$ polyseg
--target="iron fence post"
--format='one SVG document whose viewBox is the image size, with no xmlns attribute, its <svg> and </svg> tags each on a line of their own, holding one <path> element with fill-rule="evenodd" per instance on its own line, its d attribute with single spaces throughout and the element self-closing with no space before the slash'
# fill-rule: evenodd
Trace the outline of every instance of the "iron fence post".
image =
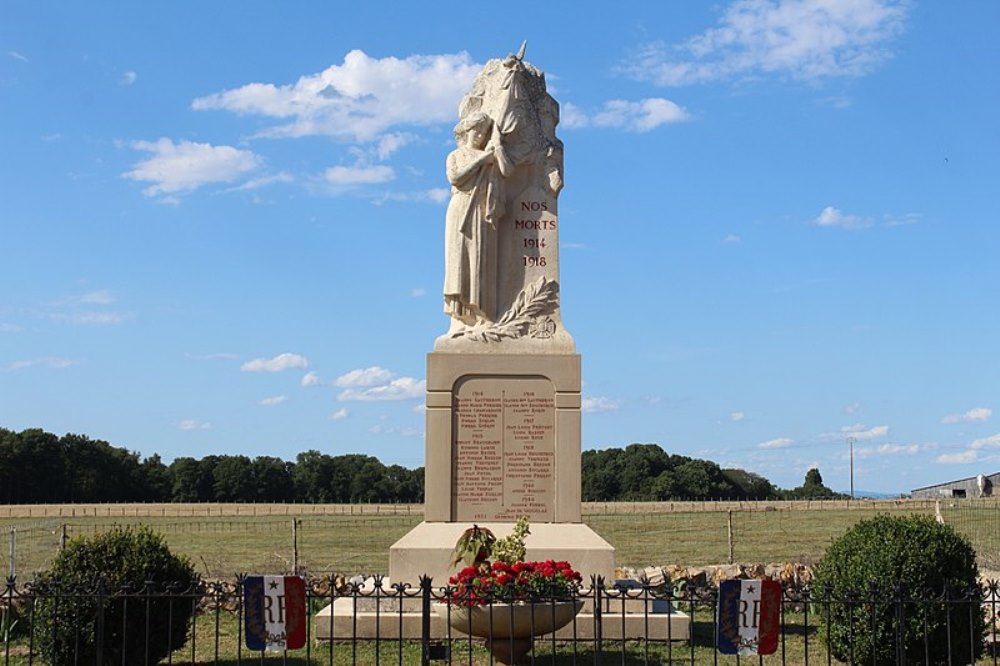
<svg viewBox="0 0 1000 666">
<path fill-rule="evenodd" d="M 432 585 L 431 578 L 423 574 L 419 580 L 422 598 L 421 613 L 421 663 L 426 666 L 430 661 L 430 632 L 431 620 L 430 616 L 431 608 L 431 595 Z"/>
</svg>

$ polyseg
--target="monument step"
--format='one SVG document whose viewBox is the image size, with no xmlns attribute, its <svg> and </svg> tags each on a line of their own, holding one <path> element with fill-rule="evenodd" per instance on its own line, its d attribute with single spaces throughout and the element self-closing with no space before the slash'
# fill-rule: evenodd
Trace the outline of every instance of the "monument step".
<svg viewBox="0 0 1000 666">
<path fill-rule="evenodd" d="M 315 615 L 313 636 L 318 640 L 383 639 L 397 639 L 420 640 L 422 636 L 423 618 L 420 610 L 399 612 L 398 605 L 390 611 L 356 608 L 352 597 L 341 597 Z M 633 639 L 661 641 L 687 641 L 690 637 L 690 617 L 665 602 L 657 603 L 657 610 L 648 612 L 604 613 L 601 619 L 601 637 L 608 640 Z M 596 634 L 596 619 L 592 609 L 579 612 L 574 622 L 555 633 L 556 640 L 593 640 Z M 433 610 L 430 616 L 430 635 L 432 639 L 460 638 L 466 635 L 450 626 Z"/>
</svg>

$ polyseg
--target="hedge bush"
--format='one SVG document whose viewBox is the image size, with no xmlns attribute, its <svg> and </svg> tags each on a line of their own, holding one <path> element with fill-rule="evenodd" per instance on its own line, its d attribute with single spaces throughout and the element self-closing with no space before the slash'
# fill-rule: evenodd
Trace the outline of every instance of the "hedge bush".
<svg viewBox="0 0 1000 666">
<path fill-rule="evenodd" d="M 833 656 L 842 661 L 865 663 L 897 663 L 897 654 L 910 663 L 971 663 L 982 654 L 985 630 L 975 553 L 970 543 L 949 526 L 939 524 L 929 516 L 894 516 L 882 515 L 858 523 L 830 545 L 817 568 L 813 591 L 814 607 L 822 616 L 821 627 L 828 639 Z M 932 600 L 927 603 L 899 603 L 900 600 Z"/>
<path fill-rule="evenodd" d="M 162 536 L 145 527 L 115 529 L 95 536 L 74 538 L 56 557 L 51 568 L 37 577 L 35 583 L 39 596 L 34 618 L 35 640 L 46 659 L 52 664 L 118 664 L 145 663 L 148 649 L 149 663 L 157 663 L 186 642 L 194 601 L 188 598 L 171 598 L 164 593 L 183 591 L 196 583 L 196 574 L 188 559 L 171 553 Z M 102 659 L 97 658 L 99 642 Z"/>
</svg>

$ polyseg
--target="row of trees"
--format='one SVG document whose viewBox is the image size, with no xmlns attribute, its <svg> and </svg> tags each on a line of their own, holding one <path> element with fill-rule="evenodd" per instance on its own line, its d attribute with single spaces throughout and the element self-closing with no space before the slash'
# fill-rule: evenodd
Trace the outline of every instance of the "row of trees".
<svg viewBox="0 0 1000 666">
<path fill-rule="evenodd" d="M 613 448 L 597 451 L 584 451 L 582 455 L 582 493 L 584 501 L 641 501 L 731 499 L 765 500 L 770 499 L 804 499 L 842 497 L 824 485 L 818 469 L 809 470 L 802 486 L 791 490 L 784 490 L 776 487 L 764 477 L 741 469 L 724 469 L 714 462 L 667 453 L 657 444 L 632 444 L 623 449 Z"/>
<path fill-rule="evenodd" d="M 294 463 L 270 456 L 210 455 L 200 459 L 180 457 L 167 466 L 157 454 L 141 459 L 139 454 L 85 436 L 69 434 L 60 437 L 35 428 L 16 433 L 0 428 L 0 503 L 133 502 L 307 502 L 312 503 L 423 502 L 423 468 L 412 470 L 396 465 L 385 466 L 375 457 L 359 454 L 331 456 L 315 451 L 300 452 Z"/>
<path fill-rule="evenodd" d="M 167 466 L 157 454 L 148 457 L 81 435 L 68 434 L 61 437 L 38 429 L 15 432 L 0 428 L 0 503 L 135 502 L 297 502 L 310 503 L 423 502 L 424 468 L 409 469 L 396 465 L 385 466 L 375 457 L 357 454 L 331 456 L 312 450 L 300 453 L 292 463 L 273 456 L 209 455 L 203 458 L 179 457 Z M 810 470 L 802 487 L 791 490 L 776 489 L 765 477 L 739 469 L 722 469 L 714 462 L 669 454 L 656 444 L 633 444 L 626 447 L 582 452 L 582 494 L 585 501 L 651 501 L 675 499 L 790 499 L 832 497 L 837 495 L 823 484 L 818 470 Z"/>
</svg>

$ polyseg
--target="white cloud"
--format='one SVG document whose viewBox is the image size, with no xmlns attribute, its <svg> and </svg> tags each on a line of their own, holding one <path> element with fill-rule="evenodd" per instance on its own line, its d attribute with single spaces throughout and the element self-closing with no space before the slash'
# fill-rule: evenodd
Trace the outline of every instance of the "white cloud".
<svg viewBox="0 0 1000 666">
<path fill-rule="evenodd" d="M 569 101 L 561 105 L 560 114 L 560 122 L 562 126 L 569 129 L 573 129 L 585 127 L 589 124 L 589 119 L 584 111 Z"/>
<path fill-rule="evenodd" d="M 202 421 L 195 419 L 186 419 L 179 422 L 177 427 L 181 430 L 189 431 L 210 429 L 212 427 L 211 423 Z"/>
<path fill-rule="evenodd" d="M 375 205 L 381 205 L 386 202 L 390 201 L 399 202 L 413 202 L 439 204 L 446 202 L 450 196 L 450 191 L 446 188 L 430 188 L 432 189 L 406 192 L 387 192 L 370 202 Z"/>
<path fill-rule="evenodd" d="M 971 442 L 966 450 L 962 452 L 954 454 L 943 454 L 937 458 L 937 462 L 942 463 L 963 463 L 972 462 L 978 460 L 978 451 L 985 449 L 993 449 L 1000 448 L 1000 432 L 994 435 L 977 439 Z"/>
<path fill-rule="evenodd" d="M 896 215 L 886 214 L 883 218 L 883 222 L 884 226 L 892 227 L 897 226 L 904 226 L 919 223 L 922 218 L 922 215 L 917 213 L 908 213 L 901 215 Z"/>
<path fill-rule="evenodd" d="M 967 450 L 963 452 L 954 454 L 942 454 L 936 458 L 936 462 L 943 464 L 959 464 L 973 462 L 977 459 L 977 450 Z"/>
<path fill-rule="evenodd" d="M 742 422 L 745 418 L 745 412 L 740 411 L 730 413 L 730 420 L 734 422 Z"/>
<path fill-rule="evenodd" d="M 116 302 L 114 295 L 108 290 L 100 290 L 83 294 L 79 300 L 82 303 L 90 304 L 109 305 Z"/>
<path fill-rule="evenodd" d="M 343 420 L 349 416 L 349 412 L 347 408 L 341 408 L 330 415 L 329 420 Z"/>
<path fill-rule="evenodd" d="M 873 222 L 869 219 L 844 213 L 835 207 L 828 206 L 821 211 L 821 213 L 811 221 L 812 224 L 822 227 L 838 227 L 848 229 L 858 229 L 870 227 Z"/>
<path fill-rule="evenodd" d="M 568 128 L 598 127 L 623 129 L 627 131 L 642 132 L 649 131 L 664 124 L 684 121 L 690 118 L 686 110 L 670 100 L 659 98 L 649 98 L 638 101 L 610 100 L 605 102 L 602 109 L 588 116 L 584 111 L 572 105 L 566 105 L 563 111 L 563 124 Z"/>
<path fill-rule="evenodd" d="M 879 446 L 877 451 L 881 454 L 891 455 L 896 454 L 902 454 L 911 455 L 917 453 L 921 447 L 916 444 L 899 444 L 887 443 Z"/>
<path fill-rule="evenodd" d="M 993 414 L 992 410 L 988 408 L 979 407 L 968 410 L 965 413 L 948 415 L 942 419 L 942 423 L 947 424 L 964 423 L 969 422 L 984 421 L 990 418 Z"/>
<path fill-rule="evenodd" d="M 288 399 L 286 395 L 277 395 L 260 400 L 258 404 L 265 406 L 275 406 L 284 403 Z"/>
<path fill-rule="evenodd" d="M 143 193 L 148 196 L 189 192 L 209 183 L 231 182 L 243 175 L 260 167 L 262 159 L 251 151 L 237 149 L 230 146 L 214 146 L 210 144 L 182 141 L 175 143 L 166 137 L 155 142 L 137 141 L 130 145 L 135 150 L 152 153 L 152 157 L 136 163 L 133 170 L 122 174 L 125 178 L 153 184 L 144 189 Z"/>
<path fill-rule="evenodd" d="M 400 400 L 423 397 L 426 390 L 426 381 L 408 377 L 398 377 L 385 384 L 363 388 L 347 388 L 338 395 L 338 401 L 377 401 Z"/>
<path fill-rule="evenodd" d="M 741 237 L 735 234 L 729 234 L 724 237 L 722 242 L 726 244 L 738 244 L 742 242 Z"/>
<path fill-rule="evenodd" d="M 255 190 L 265 186 L 277 183 L 288 183 L 294 181 L 294 177 L 290 174 L 286 172 L 280 172 L 278 173 L 251 179 L 240 185 L 221 190 L 220 193 L 238 192 Z"/>
<path fill-rule="evenodd" d="M 384 368 L 376 366 L 365 368 L 352 370 L 337 378 L 334 383 L 338 386 L 343 387 L 368 387 L 386 383 L 391 380 L 394 376 L 392 372 Z"/>
<path fill-rule="evenodd" d="M 22 329 L 20 327 L 12 324 L 6 323 L 0 323 L 0 333 L 9 333 L 18 332 Z"/>
<path fill-rule="evenodd" d="M 622 68 L 633 77 L 668 86 L 674 86 L 772 75 L 811 82 L 833 77 L 858 77 L 869 73 L 893 55 L 887 44 L 902 32 L 910 2 L 905 0 L 737 0 L 726 7 L 716 26 L 679 44 L 668 47 L 661 43 L 646 46 Z"/>
<path fill-rule="evenodd" d="M 280 119 L 280 123 L 264 130 L 259 135 L 270 137 L 298 137 L 314 135 L 327 135 L 354 141 L 372 141 L 393 127 L 421 125 L 453 121 L 455 109 L 481 67 L 466 53 L 435 55 L 413 55 L 403 59 L 393 57 L 373 58 L 359 50 L 353 50 L 345 55 L 342 65 L 332 65 L 320 73 L 302 76 L 293 84 L 253 83 L 193 100 L 192 107 L 197 110 L 219 109 Z M 397 139 L 395 145 L 387 144 L 383 150 L 393 151 L 401 145 Z"/>
<path fill-rule="evenodd" d="M 13 361 L 7 366 L 8 370 L 15 370 L 32 367 L 44 367 L 52 369 L 63 369 L 80 364 L 78 361 L 57 357 L 45 357 L 36 359 Z"/>
<path fill-rule="evenodd" d="M 386 426 L 387 425 L 376 424 L 368 429 L 368 432 L 375 434 L 397 434 L 403 436 L 410 437 L 415 436 L 420 434 L 420 430 L 410 427 Z"/>
<path fill-rule="evenodd" d="M 970 448 L 976 450 L 986 448 L 1000 448 L 1000 433 L 987 437 L 974 440 L 970 445 Z"/>
<path fill-rule="evenodd" d="M 315 371 L 310 371 L 303 376 L 300 383 L 301 387 L 309 387 L 318 386 L 322 384 L 319 376 Z"/>
<path fill-rule="evenodd" d="M 418 298 L 422 297 L 426 295 L 426 290 L 423 288 L 413 288 L 410 292 L 411 297 Z"/>
<path fill-rule="evenodd" d="M 246 362 L 241 365 L 240 370 L 246 372 L 278 372 L 293 368 L 304 368 L 308 366 L 308 362 L 306 358 L 300 355 L 292 353 L 283 353 L 271 359 L 261 358 Z"/>
<path fill-rule="evenodd" d="M 235 360 L 239 358 L 237 354 L 231 353 L 221 352 L 219 353 L 197 354 L 186 354 L 186 357 L 195 360 Z"/>
<path fill-rule="evenodd" d="M 861 408 L 861 403 L 856 402 L 843 406 L 843 411 L 847 414 L 851 415 L 857 413 Z"/>
<path fill-rule="evenodd" d="M 55 319 L 66 320 L 77 325 L 93 326 L 112 325 L 116 325 L 124 322 L 131 318 L 130 315 L 120 313 L 108 312 L 86 312 L 74 314 L 70 316 L 56 315 Z"/>
<path fill-rule="evenodd" d="M 414 141 L 416 136 L 410 133 L 402 132 L 396 132 L 382 136 L 379 141 L 376 149 L 376 153 L 379 160 L 386 160 L 401 148 Z"/>
<path fill-rule="evenodd" d="M 30 62 L 28 58 L 20 53 L 16 51 L 12 50 L 8 51 L 8 55 L 13 58 L 26 63 Z"/>
<path fill-rule="evenodd" d="M 588 397 L 581 400 L 581 410 L 585 413 L 598 413 L 616 411 L 619 409 L 619 401 L 603 397 Z"/>
<path fill-rule="evenodd" d="M 869 428 L 862 424 L 855 424 L 847 426 L 843 426 L 838 433 L 826 433 L 820 436 L 824 440 L 843 440 L 852 436 L 855 440 L 866 440 L 875 439 L 886 436 L 890 430 L 889 426 L 883 425 Z"/>
<path fill-rule="evenodd" d="M 352 166 L 334 166 L 327 169 L 324 173 L 324 179 L 329 183 L 337 187 L 352 187 L 360 185 L 376 184 L 390 181 L 395 178 L 395 173 L 392 167 L 384 165 L 364 165 L 359 164 Z"/>
<path fill-rule="evenodd" d="M 120 84 L 125 86 L 129 86 L 133 85 L 136 81 L 138 77 L 136 72 L 130 70 L 125 72 L 120 80 Z"/>
<path fill-rule="evenodd" d="M 791 447 L 794 443 L 794 440 L 787 438 L 778 438 L 770 440 L 758 444 L 758 448 L 765 449 L 778 449 Z"/>
</svg>

